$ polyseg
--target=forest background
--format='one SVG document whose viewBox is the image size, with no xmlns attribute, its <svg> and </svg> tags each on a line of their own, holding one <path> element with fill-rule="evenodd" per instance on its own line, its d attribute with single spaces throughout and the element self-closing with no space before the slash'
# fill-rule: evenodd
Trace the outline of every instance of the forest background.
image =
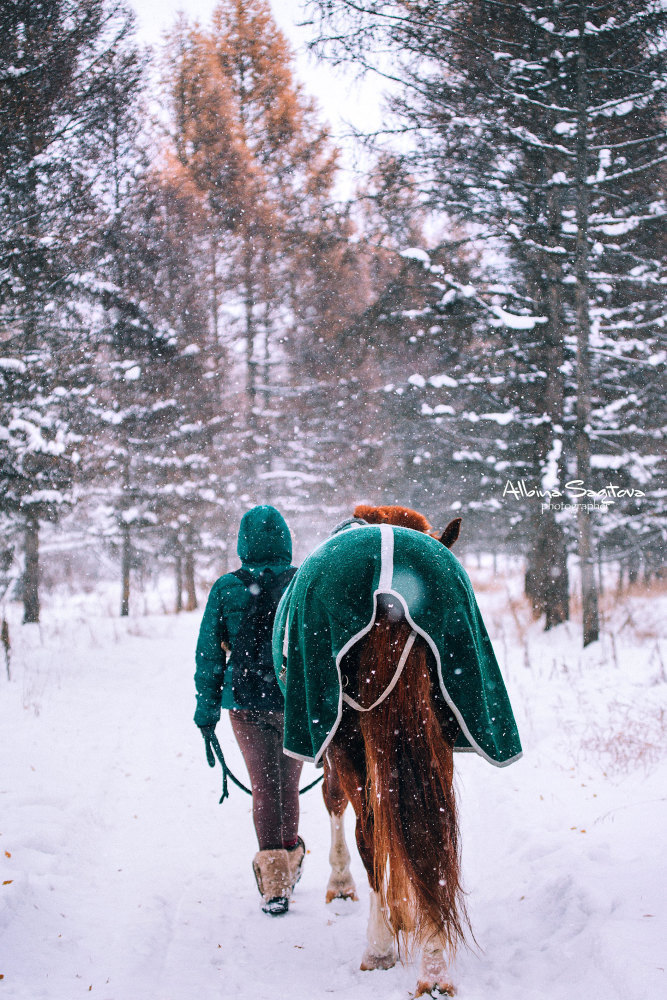
<svg viewBox="0 0 667 1000">
<path fill-rule="evenodd" d="M 237 521 L 252 503 L 273 503 L 286 514 L 302 555 L 359 501 L 414 505 L 440 527 L 458 513 L 464 517 L 463 551 L 520 554 L 525 560 L 526 593 L 547 628 L 568 618 L 574 588 L 582 595 L 584 644 L 598 636 L 597 595 L 611 563 L 619 586 L 664 569 L 664 321 L 665 5 L 659 0 L 508 2 L 489 0 L 313 0 L 302 7 L 313 51 L 321 58 L 386 84 L 381 124 L 356 137 L 359 167 L 351 180 L 348 143 L 342 151 L 295 73 L 293 54 L 266 0 L 221 0 L 205 23 L 178 14 L 160 46 L 150 51 L 137 40 L 134 14 L 121 0 L 19 0 L 0 3 L 0 595 L 23 600 L 25 622 L 39 621 L 41 587 L 64 582 L 87 590 L 113 575 L 119 580 L 120 614 L 128 614 L 132 590 L 167 569 L 175 575 L 175 609 L 194 608 L 205 586 L 234 562 Z"/>
</svg>

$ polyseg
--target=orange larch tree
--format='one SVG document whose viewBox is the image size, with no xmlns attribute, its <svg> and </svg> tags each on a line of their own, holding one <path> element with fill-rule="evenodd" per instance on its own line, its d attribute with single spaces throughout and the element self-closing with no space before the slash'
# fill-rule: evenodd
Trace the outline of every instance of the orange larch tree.
<svg viewBox="0 0 667 1000">
<path fill-rule="evenodd" d="M 169 168 L 185 174 L 205 205 L 210 251 L 210 274 L 213 327 L 219 330 L 221 310 L 241 324 L 245 345 L 245 395 L 249 423 L 254 423 L 259 384 L 268 385 L 270 366 L 276 363 L 273 338 L 291 325 L 288 273 L 298 257 L 302 263 L 304 243 L 313 240 L 325 203 L 330 202 L 337 156 L 325 128 L 318 122 L 313 102 L 306 98 L 294 77 L 289 44 L 276 26 L 267 0 L 221 0 L 207 29 L 179 19 L 165 49 L 166 78 L 171 112 Z"/>
</svg>

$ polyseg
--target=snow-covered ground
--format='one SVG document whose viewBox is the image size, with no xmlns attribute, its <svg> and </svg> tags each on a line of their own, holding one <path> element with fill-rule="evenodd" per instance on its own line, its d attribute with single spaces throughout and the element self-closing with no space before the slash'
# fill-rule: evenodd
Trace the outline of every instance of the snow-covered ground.
<svg viewBox="0 0 667 1000">
<path fill-rule="evenodd" d="M 234 788 L 226 804 L 218 806 L 220 772 L 206 767 L 201 737 L 193 724 L 193 651 L 200 614 L 112 618 L 98 596 L 47 603 L 41 626 L 20 626 L 19 607 L 10 607 L 11 682 L 0 657 L 0 975 L 0 996 L 9 1000 L 70 1000 L 91 996 L 103 1000 L 318 1000 L 332 995 L 343 1000 L 408 1000 L 417 978 L 414 966 L 360 973 L 367 910 L 365 879 L 355 851 L 354 866 L 362 902 L 324 905 L 329 828 L 319 789 L 302 797 L 302 832 L 309 849 L 304 874 L 287 917 L 274 920 L 262 914 L 250 867 L 255 848 L 248 797 Z M 658 636 L 658 622 L 667 619 L 667 595 L 659 592 L 606 600 L 603 641 L 582 652 L 576 623 L 545 634 L 531 621 L 518 595 L 519 575 L 494 577 L 489 568 L 470 572 L 507 681 L 524 745 L 524 760 L 502 771 L 469 754 L 457 756 L 465 881 L 477 948 L 459 953 L 453 972 L 461 1000 L 654 1000 L 667 994 L 666 817 L 667 650 Z M 232 768 L 245 776 L 225 719 L 218 730 Z"/>
</svg>

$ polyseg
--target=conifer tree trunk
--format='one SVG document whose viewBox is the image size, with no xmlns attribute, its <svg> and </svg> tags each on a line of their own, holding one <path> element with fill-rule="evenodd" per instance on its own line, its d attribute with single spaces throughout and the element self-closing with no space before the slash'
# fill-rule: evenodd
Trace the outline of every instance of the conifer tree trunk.
<svg viewBox="0 0 667 1000">
<path fill-rule="evenodd" d="M 175 557 L 175 613 L 180 613 L 183 609 L 182 593 L 183 589 L 183 562 L 181 545 L 177 543 Z"/>
<path fill-rule="evenodd" d="M 639 571 L 640 567 L 638 551 L 633 550 L 628 557 L 628 563 L 627 576 L 628 586 L 635 585 L 639 578 Z"/>
<path fill-rule="evenodd" d="M 548 375 L 541 395 L 540 406 L 543 422 L 534 430 L 534 445 L 543 488 L 551 491 L 556 484 L 553 480 L 555 471 L 558 484 L 563 480 L 563 451 L 565 394 L 563 373 L 564 345 L 563 311 L 560 275 L 557 268 L 547 259 L 545 268 L 549 283 L 545 306 L 548 317 L 541 349 L 541 366 Z M 525 590 L 536 618 L 545 615 L 545 631 L 569 619 L 569 581 L 565 536 L 550 505 L 546 510 L 536 509 L 530 524 L 531 543 L 528 551 L 525 581 Z M 553 220 L 557 216 L 558 206 L 553 199 L 548 206 Z M 540 288 L 535 288 L 536 299 L 540 296 Z"/>
<path fill-rule="evenodd" d="M 579 44 L 577 62 L 576 208 L 577 216 L 576 263 L 577 389 L 575 446 L 577 467 L 577 478 L 583 482 L 585 488 L 590 481 L 590 446 L 589 431 L 591 400 L 589 342 L 590 326 L 588 276 L 588 232 L 589 196 L 587 183 L 588 163 L 588 100 L 587 69 L 585 48 L 586 2 L 579 0 Z M 598 598 L 594 567 L 594 551 L 591 516 L 586 503 L 582 501 L 577 510 L 582 597 L 583 629 L 583 646 L 599 639 Z"/>
<path fill-rule="evenodd" d="M 249 410 L 249 422 L 252 427 L 255 423 L 256 385 L 256 362 L 254 357 L 256 328 L 254 312 L 255 302 L 254 275 L 253 276 L 254 260 L 251 235 L 246 232 L 245 237 L 246 244 L 244 248 L 244 303 L 246 334 L 246 388 Z"/>
<path fill-rule="evenodd" d="M 198 606 L 195 584 L 194 563 L 194 549 L 192 536 L 189 531 L 184 557 L 184 580 L 186 595 L 186 602 L 185 609 L 188 611 L 196 610 Z"/>
<path fill-rule="evenodd" d="M 129 615 L 130 581 L 131 553 L 131 546 L 130 525 L 125 522 L 122 526 L 121 578 L 121 599 L 120 616 L 124 617 Z"/>
<path fill-rule="evenodd" d="M 2 644 L 4 652 L 7 678 L 8 681 L 11 681 L 11 646 L 9 628 L 7 620 L 3 617 L 0 629 L 0 641 Z"/>
<path fill-rule="evenodd" d="M 536 514 L 531 527 L 532 543 L 529 554 L 526 581 L 533 588 L 527 595 L 531 601 L 536 617 L 545 614 L 545 631 L 569 619 L 569 580 L 565 537 L 553 511 L 550 507 Z M 542 433 L 536 433 L 538 460 L 543 477 L 550 463 L 557 465 L 559 472 L 558 479 L 560 483 L 562 468 L 562 449 L 557 461 L 552 455 L 557 443 L 562 443 L 563 429 L 564 394 L 562 370 L 563 352 L 562 308 L 557 276 L 552 276 L 548 302 L 549 322 L 545 331 L 544 366 L 549 375 L 545 388 L 543 407 L 548 420 L 542 426 Z M 546 489 L 553 488 L 554 482 L 542 482 Z"/>
<path fill-rule="evenodd" d="M 23 592 L 24 614 L 23 620 L 24 624 L 38 623 L 40 619 L 39 578 L 39 521 L 35 515 L 29 514 L 26 520 L 25 529 L 25 562 L 23 582 Z"/>
<path fill-rule="evenodd" d="M 528 553 L 524 587 L 526 595 L 531 603 L 534 616 L 538 618 L 545 614 L 545 632 L 557 625 L 569 620 L 569 577 L 567 567 L 567 552 L 564 533 L 551 511 L 540 512 L 536 510 L 532 530 L 532 543 Z"/>
<path fill-rule="evenodd" d="M 212 333 L 214 341 L 218 345 L 219 339 L 219 297 L 217 267 L 216 245 L 214 237 L 211 238 L 210 255 L 211 281 L 211 311 Z"/>
</svg>

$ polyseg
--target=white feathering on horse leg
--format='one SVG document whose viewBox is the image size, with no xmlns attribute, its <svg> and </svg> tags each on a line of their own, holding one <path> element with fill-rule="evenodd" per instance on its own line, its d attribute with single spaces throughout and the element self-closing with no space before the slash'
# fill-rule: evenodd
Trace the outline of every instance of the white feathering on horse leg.
<svg viewBox="0 0 667 1000">
<path fill-rule="evenodd" d="M 329 861 L 331 865 L 331 872 L 326 892 L 326 904 L 338 898 L 358 900 L 355 883 L 350 870 L 350 855 L 345 836 L 343 815 L 339 816 L 330 814 L 331 828 L 331 846 L 329 856 Z"/>
<path fill-rule="evenodd" d="M 380 902 L 379 894 L 371 889 L 370 894 L 370 909 L 367 930 L 367 947 L 362 958 L 360 969 L 366 971 L 392 968 L 396 963 L 396 956 L 393 935 L 384 915 Z"/>
<path fill-rule="evenodd" d="M 454 996 L 456 991 L 449 978 L 448 965 L 445 955 L 445 938 L 437 932 L 423 946 L 418 984 L 414 997 L 437 995 Z"/>
</svg>

